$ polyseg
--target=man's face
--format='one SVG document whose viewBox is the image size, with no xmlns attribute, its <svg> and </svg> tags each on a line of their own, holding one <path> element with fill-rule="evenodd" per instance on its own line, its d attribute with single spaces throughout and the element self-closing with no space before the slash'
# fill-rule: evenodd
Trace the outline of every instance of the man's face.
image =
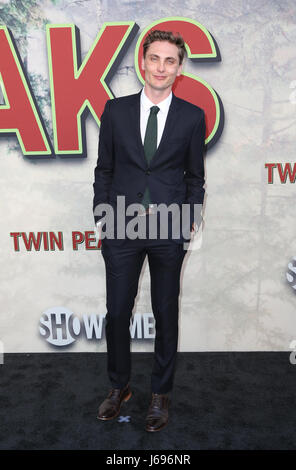
<svg viewBox="0 0 296 470">
<path fill-rule="evenodd" d="M 175 78 L 181 74 L 182 65 L 179 64 L 178 47 L 174 44 L 167 41 L 154 41 L 147 49 L 145 58 L 142 59 L 142 68 L 145 72 L 145 83 L 152 88 L 156 90 L 164 90 L 170 87 L 171 88 L 175 80 Z"/>
</svg>

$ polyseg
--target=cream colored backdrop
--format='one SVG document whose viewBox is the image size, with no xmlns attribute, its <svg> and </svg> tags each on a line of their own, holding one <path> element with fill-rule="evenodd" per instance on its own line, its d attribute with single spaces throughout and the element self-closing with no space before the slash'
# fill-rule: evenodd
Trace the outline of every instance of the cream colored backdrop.
<svg viewBox="0 0 296 470">
<path fill-rule="evenodd" d="M 150 23 L 163 17 L 178 16 L 191 18 L 204 25 L 213 35 L 220 49 L 222 60 L 216 63 L 186 63 L 186 71 L 202 77 L 218 92 L 224 105 L 225 119 L 224 131 L 217 144 L 208 153 L 206 159 L 206 194 L 201 249 L 188 253 L 183 267 L 180 303 L 180 351 L 270 351 L 288 350 L 292 340 L 296 338 L 296 300 L 293 282 L 288 283 L 288 266 L 296 252 L 296 219 L 295 186 L 288 181 L 282 184 L 276 175 L 273 184 L 268 184 L 265 163 L 293 163 L 295 159 L 296 103 L 293 93 L 296 77 L 296 5 L 294 1 L 222 0 L 149 1 L 74 1 L 66 0 L 29 2 L 25 22 L 20 11 L 13 11 L 11 2 L 1 0 L 0 5 L 0 22 L 11 28 L 49 132 L 52 136 L 45 27 L 45 23 L 72 23 L 79 26 L 83 58 L 89 49 L 101 25 L 106 21 L 136 21 L 141 29 L 119 66 L 110 86 L 116 97 L 137 92 L 141 86 L 134 69 L 134 48 L 140 32 Z M 71 232 L 93 230 L 92 203 L 93 171 L 97 160 L 98 127 L 91 115 L 87 120 L 87 159 L 63 159 L 57 157 L 54 161 L 33 161 L 23 156 L 15 137 L 0 137 L 1 244 L 1 301 L 0 336 L 5 352 L 106 351 L 105 339 L 87 339 L 83 328 L 71 346 L 54 347 L 40 334 L 39 322 L 43 312 L 54 307 L 65 307 L 83 324 L 83 315 L 105 315 L 105 271 L 100 251 L 72 250 Z M 23 243 L 15 253 L 10 232 L 64 232 L 64 251 L 25 251 Z M 146 260 L 143 270 L 134 314 L 151 314 L 149 268 Z M 153 341 L 146 339 L 133 340 L 132 351 L 153 351 Z"/>
</svg>

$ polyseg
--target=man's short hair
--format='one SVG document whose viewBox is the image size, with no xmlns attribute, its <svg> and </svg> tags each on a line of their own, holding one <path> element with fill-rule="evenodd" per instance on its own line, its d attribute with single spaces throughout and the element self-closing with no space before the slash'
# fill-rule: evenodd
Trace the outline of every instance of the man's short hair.
<svg viewBox="0 0 296 470">
<path fill-rule="evenodd" d="M 186 51 L 185 47 L 185 43 L 183 39 L 180 34 L 174 34 L 173 32 L 169 31 L 155 30 L 151 30 L 148 35 L 147 35 L 143 44 L 143 54 L 144 58 L 149 47 L 153 42 L 158 41 L 167 41 L 178 46 L 179 64 L 182 64 Z"/>
</svg>

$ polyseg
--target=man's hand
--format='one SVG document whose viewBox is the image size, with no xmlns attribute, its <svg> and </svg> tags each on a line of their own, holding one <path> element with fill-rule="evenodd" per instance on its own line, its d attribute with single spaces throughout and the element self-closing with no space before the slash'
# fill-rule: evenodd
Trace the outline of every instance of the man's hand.
<svg viewBox="0 0 296 470">
<path fill-rule="evenodd" d="M 196 223 L 194 221 L 192 224 L 191 230 L 189 231 L 194 232 L 194 234 L 198 231 L 198 227 Z"/>
<path fill-rule="evenodd" d="M 100 239 L 101 241 L 101 232 L 102 230 L 101 225 L 102 227 L 102 222 L 100 221 L 98 221 L 95 226 L 96 227 L 95 234 L 97 243 L 98 243 Z"/>
</svg>

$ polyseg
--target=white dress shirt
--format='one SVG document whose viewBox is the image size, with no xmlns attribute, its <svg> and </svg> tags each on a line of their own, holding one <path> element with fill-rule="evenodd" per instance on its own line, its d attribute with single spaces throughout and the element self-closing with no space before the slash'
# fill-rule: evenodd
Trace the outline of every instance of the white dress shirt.
<svg viewBox="0 0 296 470">
<path fill-rule="evenodd" d="M 170 92 L 169 96 L 160 102 L 156 105 L 152 102 L 150 100 L 145 93 L 144 87 L 141 93 L 140 121 L 140 125 L 142 142 L 144 144 L 145 133 L 148 120 L 150 113 L 150 108 L 153 106 L 158 106 L 160 110 L 157 114 L 157 121 L 158 125 L 157 130 L 157 148 L 159 144 L 163 133 L 169 108 L 171 103 L 172 97 L 172 92 Z"/>
</svg>

